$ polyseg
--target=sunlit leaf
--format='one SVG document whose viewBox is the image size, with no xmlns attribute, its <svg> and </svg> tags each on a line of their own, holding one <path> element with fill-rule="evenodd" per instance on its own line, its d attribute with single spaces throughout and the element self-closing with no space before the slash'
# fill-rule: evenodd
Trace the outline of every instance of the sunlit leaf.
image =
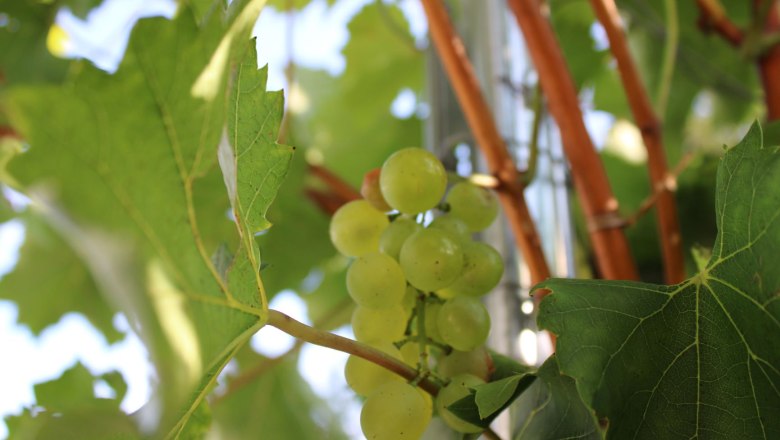
<svg viewBox="0 0 780 440">
<path fill-rule="evenodd" d="M 174 21 L 155 19 L 140 21 L 133 33 L 126 56 L 115 76 L 86 66 L 70 87 L 16 88 L 11 93 L 10 110 L 15 125 L 30 144 L 30 151 L 11 163 L 11 172 L 26 188 L 52 224 L 92 271 L 97 283 L 127 315 L 151 351 L 161 385 L 156 396 L 162 399 L 161 429 L 175 437 L 183 429 L 219 372 L 237 349 L 264 323 L 266 302 L 258 274 L 259 254 L 252 235 L 267 225 L 260 221 L 284 174 L 285 161 L 237 160 L 235 164 L 241 185 L 262 187 L 256 202 L 248 209 L 234 210 L 242 242 L 227 273 L 218 271 L 211 259 L 223 230 L 200 229 L 199 216 L 204 215 L 225 219 L 225 211 L 207 212 L 206 206 L 224 206 L 226 194 L 212 191 L 213 201 L 194 194 L 204 176 L 211 176 L 217 165 L 217 148 L 223 133 L 238 125 L 242 137 L 257 136 L 259 142 L 246 144 L 243 138 L 233 138 L 249 159 L 276 147 L 273 141 L 281 115 L 279 94 L 267 95 L 271 106 L 227 106 L 229 86 L 252 104 L 265 101 L 265 73 L 256 70 L 254 54 L 248 51 L 252 17 L 263 2 L 251 1 L 227 20 L 214 16 L 199 27 L 188 12 L 180 13 Z M 246 53 L 239 77 L 216 55 L 227 43 L 228 60 Z M 209 99 L 192 96 L 193 85 L 209 70 L 214 81 L 208 83 Z"/>
</svg>

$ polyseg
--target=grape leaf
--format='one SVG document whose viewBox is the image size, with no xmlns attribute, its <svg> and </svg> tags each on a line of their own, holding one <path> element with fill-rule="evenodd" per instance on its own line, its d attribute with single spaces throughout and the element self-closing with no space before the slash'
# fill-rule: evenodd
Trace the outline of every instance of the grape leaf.
<svg viewBox="0 0 780 440">
<path fill-rule="evenodd" d="M 293 147 L 276 144 L 283 111 L 283 95 L 281 91 L 275 92 L 257 93 L 256 89 L 265 90 L 267 79 L 267 69 L 257 70 L 257 61 L 256 52 L 252 48 L 238 66 L 236 82 L 229 97 L 228 128 L 229 144 L 223 142 L 221 147 L 229 146 L 228 151 L 220 150 L 220 163 L 236 218 L 244 230 L 241 235 L 253 238 L 255 234 L 270 227 L 265 215 L 280 186 L 286 175 L 293 153 Z M 262 119 L 253 116 L 255 112 L 267 116 Z M 265 170 L 261 178 L 257 178 L 257 170 Z M 232 160 L 230 164 L 224 163 L 228 159 Z"/>
<path fill-rule="evenodd" d="M 315 396 L 296 369 L 297 357 L 291 356 L 267 370 L 253 380 L 226 396 L 219 398 L 213 406 L 213 414 L 216 431 L 222 434 L 222 438 L 243 439 L 265 438 L 283 440 L 314 439 L 333 440 L 347 438 L 342 431 L 338 417 L 326 403 Z M 245 350 L 240 357 L 241 371 L 245 372 L 263 368 L 271 360 Z"/>
<path fill-rule="evenodd" d="M 346 283 L 346 273 L 350 260 L 340 255 L 336 255 L 319 266 L 304 281 L 304 292 L 301 296 L 306 303 L 309 318 L 315 327 L 327 330 L 332 330 L 351 322 L 351 317 L 356 306 L 354 302 L 347 292 Z M 310 283 L 314 286 L 305 286 Z"/>
<path fill-rule="evenodd" d="M 691 134 L 685 130 L 691 127 L 689 116 L 697 99 L 706 93 L 712 128 L 696 134 L 697 142 L 708 135 L 714 146 L 722 145 L 724 134 L 729 132 L 729 128 L 738 129 L 747 125 L 757 116 L 754 104 L 762 98 L 757 93 L 760 88 L 754 62 L 746 62 L 744 54 L 730 46 L 725 40 L 692 24 L 697 22 L 700 12 L 696 2 L 675 2 L 679 26 L 679 38 L 674 73 L 670 88 L 669 103 L 664 114 L 658 116 L 662 117 L 665 145 L 670 163 L 677 163 L 684 150 L 682 145 L 691 143 Z M 665 2 L 649 2 L 641 0 L 627 0 L 620 3 L 621 12 L 629 16 L 626 22 L 633 55 L 651 97 L 656 98 L 661 80 L 664 46 L 658 42 L 666 39 L 667 33 Z M 721 2 L 728 11 L 728 18 L 738 20 L 749 16 L 751 8 L 740 2 Z M 604 93 L 624 93 L 621 88 L 603 89 Z"/>
<path fill-rule="evenodd" d="M 350 90 L 354 97 L 361 97 L 366 108 L 373 106 L 384 110 L 389 113 L 391 102 L 404 87 L 419 91 L 422 87 L 424 78 L 423 73 L 424 62 L 423 53 L 416 45 L 409 29 L 409 25 L 400 8 L 394 5 L 375 2 L 365 6 L 347 25 L 351 38 L 342 50 L 347 63 L 342 79 L 345 88 Z M 369 93 L 372 99 L 364 100 Z"/>
<path fill-rule="evenodd" d="M 188 423 L 181 432 L 180 437 L 188 440 L 203 439 L 207 438 L 207 436 L 212 426 L 213 417 L 210 406 L 204 401 L 199 404 L 193 412 Z"/>
<path fill-rule="evenodd" d="M 103 0 L 61 0 L 58 5 L 66 7 L 69 9 L 78 17 L 85 18 L 89 12 L 91 10 L 101 4 Z"/>
<path fill-rule="evenodd" d="M 595 19 L 591 8 L 587 1 L 580 0 L 554 0 L 550 2 L 551 22 L 555 30 L 566 60 L 567 65 L 578 88 L 582 86 L 585 81 L 600 74 L 607 66 L 608 54 L 602 50 L 597 49 L 590 31 Z"/>
<path fill-rule="evenodd" d="M 275 223 L 274 228 L 267 233 L 258 238 L 264 259 L 269 265 L 263 272 L 264 284 L 270 296 L 284 289 L 307 290 L 303 282 L 312 269 L 334 254 L 335 250 L 329 239 L 328 230 L 329 218 L 305 198 L 304 187 L 306 181 L 307 166 L 303 155 L 296 155 L 292 162 L 288 177 L 282 186 L 276 199 L 269 212 L 269 219 Z"/>
<path fill-rule="evenodd" d="M 780 402 L 780 340 L 773 337 L 780 329 L 780 273 L 775 266 L 780 240 L 780 156 L 776 147 L 763 146 L 761 128 L 755 123 L 742 142 L 726 153 L 718 169 L 716 207 L 718 234 L 707 268 L 681 284 L 670 286 L 621 281 L 548 280 L 537 286 L 553 292 L 542 301 L 538 323 L 558 336 L 557 355 L 562 374 L 573 377 L 584 401 L 609 422 L 609 438 L 775 438 L 780 436 L 780 420 L 776 417 Z"/>
<path fill-rule="evenodd" d="M 569 377 L 560 374 L 557 361 L 555 356 L 550 356 L 537 372 L 538 380 L 533 383 L 515 402 L 512 407 L 512 418 L 517 421 L 517 426 L 513 431 L 513 440 L 548 439 L 602 439 L 603 435 L 599 428 L 593 413 L 582 401 L 576 389 L 575 382 Z"/>
<path fill-rule="evenodd" d="M 527 389 L 536 379 L 536 374 L 528 372 L 528 368 L 521 365 L 507 357 L 490 353 L 499 366 L 491 377 L 491 381 L 475 387 L 471 394 L 451 404 L 448 408 L 453 414 L 466 421 L 478 426 L 486 427 L 506 408 Z M 508 373 L 513 370 L 516 373 Z"/>
<path fill-rule="evenodd" d="M 533 368 L 526 365 L 521 364 L 516 360 L 510 357 L 491 350 L 490 354 L 493 364 L 493 371 L 490 377 L 490 381 L 494 381 L 512 376 L 525 374 L 533 372 Z"/>
<path fill-rule="evenodd" d="M 495 382 L 488 383 L 475 387 L 471 394 L 446 407 L 456 416 L 474 425 L 487 428 L 494 419 L 531 385 L 537 379 L 533 373 L 508 377 Z"/>
<path fill-rule="evenodd" d="M 69 87 L 22 87 L 11 90 L 9 108 L 15 127 L 23 134 L 32 148 L 10 164 L 10 171 L 46 211 L 47 217 L 88 264 L 100 288 L 127 314 L 151 352 L 161 385 L 156 396 L 161 400 L 161 432 L 177 437 L 232 354 L 265 322 L 267 304 L 258 273 L 260 261 L 253 233 L 266 225 L 262 218 L 283 174 L 280 163 L 253 159 L 290 150 L 271 141 L 282 111 L 279 94 L 265 95 L 265 72 L 245 68 L 256 60 L 251 52 L 244 60 L 240 76 L 228 78 L 228 63 L 247 52 L 251 27 L 263 1 L 234 2 L 230 17 L 211 17 L 199 26 L 191 13 L 182 10 L 172 22 L 159 18 L 140 21 L 133 32 L 125 58 L 114 76 L 85 65 Z M 241 156 L 233 163 L 235 174 L 225 173 L 225 181 L 243 198 L 245 186 L 256 186 L 256 203 L 234 209 L 241 245 L 225 274 L 218 272 L 210 257 L 217 249 L 204 247 L 213 231 L 201 229 L 197 218 L 208 204 L 193 195 L 197 181 L 216 167 L 218 146 L 223 132 L 240 133 L 227 139 L 240 142 Z M 227 106 L 229 86 L 250 103 L 275 102 L 261 107 Z M 247 136 L 258 136 L 255 143 L 243 144 Z"/>
<path fill-rule="evenodd" d="M 124 336 L 113 327 L 113 310 L 100 294 L 88 269 L 63 239 L 39 216 L 28 210 L 19 216 L 25 226 L 25 240 L 20 250 L 19 259 L 12 272 L 0 279 L 0 298 L 12 300 L 18 307 L 18 322 L 29 327 L 34 334 L 38 334 L 47 327 L 56 323 L 67 313 L 74 312 L 83 314 L 106 338 L 108 342 L 116 342 Z"/>
<path fill-rule="evenodd" d="M 35 384 L 34 389 L 36 397 L 36 405 L 54 412 L 67 412 L 81 409 L 106 407 L 118 410 L 121 399 L 121 394 L 114 398 L 96 398 L 94 394 L 94 384 L 97 378 L 93 376 L 85 366 L 77 362 L 74 366 L 63 372 L 59 378 L 46 382 Z M 117 378 L 113 375 L 112 379 L 118 386 L 120 392 L 125 385 L 123 380 L 116 383 Z"/>
<path fill-rule="evenodd" d="M 108 440 L 138 440 L 144 438 L 138 430 L 131 417 L 118 410 L 101 407 L 75 411 L 71 411 L 65 414 L 59 414 L 47 412 L 33 414 L 32 410 L 26 409 L 21 415 L 8 417 L 6 421 L 9 431 L 11 440 L 50 440 L 73 439 Z"/>
<path fill-rule="evenodd" d="M 780 121 L 775 120 L 767 123 L 763 128 L 764 138 L 766 143 L 770 145 L 780 145 Z"/>
<path fill-rule="evenodd" d="M 348 27 L 351 37 L 343 52 L 347 66 L 342 76 L 334 78 L 325 73 L 296 69 L 296 76 L 311 101 L 311 113 L 303 116 L 310 132 L 310 141 L 323 155 L 324 165 L 356 187 L 360 186 L 363 174 L 368 170 L 380 166 L 389 154 L 402 147 L 419 144 L 423 138 L 421 123 L 417 116 L 399 120 L 391 114 L 391 104 L 400 91 L 407 88 L 416 92 L 422 89 L 424 74 L 424 52 L 416 48 L 407 23 L 398 6 L 377 2 L 366 5 L 350 22 Z M 342 117 L 345 112 L 349 114 L 349 118 Z M 353 154 L 357 150 L 361 151 L 360 155 Z M 294 132 L 300 131 L 297 125 Z"/>
<path fill-rule="evenodd" d="M 58 378 L 34 386 L 36 398 L 36 409 L 32 411 L 27 409 L 20 415 L 6 418 L 12 439 L 34 439 L 39 440 L 69 438 L 109 439 L 135 439 L 141 437 L 130 417 L 119 410 L 119 405 L 124 395 L 126 384 L 118 372 L 110 372 L 95 378 L 81 363 L 77 363 Z M 102 378 L 116 392 L 113 398 L 96 398 L 94 391 L 94 383 Z"/>
<path fill-rule="evenodd" d="M 17 215 L 11 206 L 10 203 L 3 194 L 2 191 L 3 187 L 0 184 L 0 223 L 4 223 Z M 0 293 L 2 290 L 0 287 Z"/>
<path fill-rule="evenodd" d="M 267 5 L 281 11 L 298 10 L 302 9 L 308 6 L 311 2 L 311 0 L 269 0 Z M 326 4 L 330 6 L 334 4 L 337 0 L 326 0 Z"/>
<path fill-rule="evenodd" d="M 485 419 L 491 415 L 497 413 L 507 406 L 527 388 L 532 383 L 536 380 L 536 376 L 531 374 L 523 374 L 509 377 L 479 386 L 475 390 L 474 399 L 479 411 L 479 415 L 481 419 Z"/>
<path fill-rule="evenodd" d="M 69 64 L 66 60 L 56 58 L 46 49 L 46 39 L 48 31 L 56 13 L 57 5 L 30 0 L 15 0 L 11 1 L 3 1 L 0 9 L 6 15 L 9 25 L 0 26 L 0 73 L 7 84 L 42 82 L 58 82 L 64 78 Z"/>
</svg>

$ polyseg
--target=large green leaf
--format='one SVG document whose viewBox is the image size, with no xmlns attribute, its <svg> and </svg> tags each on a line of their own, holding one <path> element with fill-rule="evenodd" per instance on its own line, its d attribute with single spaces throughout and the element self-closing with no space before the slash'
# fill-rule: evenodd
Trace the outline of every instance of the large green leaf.
<svg viewBox="0 0 780 440">
<path fill-rule="evenodd" d="M 173 22 L 162 19 L 141 20 L 134 31 L 126 56 L 115 76 L 85 65 L 70 87 L 24 87 L 10 91 L 11 118 L 32 148 L 11 163 L 10 170 L 80 257 L 85 259 L 97 283 L 129 318 L 151 351 L 161 385 L 156 396 L 162 400 L 161 429 L 177 436 L 233 353 L 265 322 L 267 303 L 258 274 L 260 262 L 253 234 L 267 225 L 263 216 L 280 183 L 291 149 L 275 145 L 274 138 L 281 115 L 281 96 L 265 92 L 265 71 L 257 71 L 248 35 L 263 1 L 235 2 L 243 8 L 226 17 L 215 16 L 198 26 L 192 14 L 182 10 Z M 223 144 L 233 142 L 240 154 L 220 160 L 234 210 L 240 243 L 229 266 L 218 268 L 210 258 L 218 249 L 205 247 L 224 231 L 203 229 L 199 215 L 225 216 L 224 211 L 208 212 L 205 206 L 223 206 L 229 195 L 211 190 L 214 201 L 200 196 L 198 182 L 217 167 L 217 149 L 224 132 Z M 231 60 L 248 52 L 233 76 L 228 68 Z"/>
<path fill-rule="evenodd" d="M 561 372 L 574 378 L 583 400 L 609 422 L 609 438 L 775 438 L 780 436 L 780 419 L 776 416 L 780 403 L 780 339 L 772 336 L 780 332 L 780 274 L 776 266 L 777 251 L 780 247 L 780 160 L 776 147 L 763 146 L 760 127 L 754 125 L 741 143 L 727 152 L 718 169 L 716 214 L 719 233 L 709 262 L 703 270 L 680 285 L 666 286 L 620 281 L 549 280 L 537 286 L 553 291 L 540 305 L 539 325 L 558 335 L 557 354 Z"/>
</svg>

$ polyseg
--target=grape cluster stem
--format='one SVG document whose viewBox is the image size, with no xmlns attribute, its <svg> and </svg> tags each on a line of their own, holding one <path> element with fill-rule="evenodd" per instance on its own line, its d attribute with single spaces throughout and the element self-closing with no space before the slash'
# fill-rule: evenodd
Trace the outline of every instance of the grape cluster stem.
<svg viewBox="0 0 780 440">
<path fill-rule="evenodd" d="M 268 325 L 272 326 L 294 337 L 313 344 L 333 349 L 357 356 L 383 367 L 410 381 L 417 381 L 418 386 L 433 396 L 438 394 L 440 386 L 428 377 L 420 378 L 417 370 L 407 365 L 400 360 L 365 344 L 308 326 L 277 310 L 269 309 Z"/>
</svg>

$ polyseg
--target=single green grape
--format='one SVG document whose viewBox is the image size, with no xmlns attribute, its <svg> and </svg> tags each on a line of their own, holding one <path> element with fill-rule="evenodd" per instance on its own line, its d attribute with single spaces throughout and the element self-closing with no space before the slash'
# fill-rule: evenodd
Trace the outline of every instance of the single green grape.
<svg viewBox="0 0 780 440">
<path fill-rule="evenodd" d="M 412 219 L 400 217 L 389 224 L 380 237 L 379 244 L 379 248 L 381 252 L 390 256 L 397 260 L 399 259 L 400 251 L 406 239 L 414 233 L 424 228 Z"/>
<path fill-rule="evenodd" d="M 422 395 L 415 387 L 404 382 L 391 382 L 378 387 L 366 400 L 361 411 L 361 428 L 367 440 L 401 440 L 405 439 L 418 440 L 422 435 L 431 419 L 432 414 L 430 408 Z"/>
<path fill-rule="evenodd" d="M 347 291 L 356 303 L 362 306 L 372 308 L 387 308 L 400 304 L 406 292 L 406 281 L 401 267 L 393 258 L 378 252 L 374 252 L 362 256 L 354 260 L 347 271 Z"/>
<path fill-rule="evenodd" d="M 445 214 L 434 219 L 428 227 L 433 228 L 442 229 L 449 232 L 454 236 L 464 241 L 471 241 L 471 231 L 466 223 L 461 219 L 450 214 Z"/>
<path fill-rule="evenodd" d="M 450 208 L 450 214 L 463 220 L 468 226 L 472 232 L 477 232 L 485 229 L 494 221 L 498 213 L 498 200 L 495 194 L 490 190 L 473 184 L 467 181 L 456 184 L 452 187 L 447 195 L 446 200 Z"/>
<path fill-rule="evenodd" d="M 403 359 L 406 364 L 416 368 L 420 360 L 420 356 L 419 345 L 416 341 L 410 341 L 406 343 L 399 349 L 401 353 Z"/>
<path fill-rule="evenodd" d="M 503 274 L 504 264 L 502 257 L 493 247 L 485 243 L 477 242 L 470 242 L 462 245 L 464 260 L 464 266 L 463 270 L 459 276 L 451 285 L 446 288 L 451 295 L 478 296 L 484 295 L 493 289 L 499 282 Z"/>
<path fill-rule="evenodd" d="M 452 377 L 462 374 L 470 374 L 478 377 L 486 381 L 489 379 L 493 366 L 493 362 L 488 351 L 484 346 L 482 346 L 470 351 L 465 351 L 454 350 L 448 354 L 440 357 L 437 363 L 437 370 L 438 374 L 445 378 Z"/>
<path fill-rule="evenodd" d="M 389 223 L 386 215 L 375 208 L 368 202 L 364 200 L 355 200 L 344 205 L 335 212 L 331 220 L 329 231 L 331 241 L 339 252 L 346 256 L 354 257 L 377 251 L 379 247 L 379 239 L 382 233 Z"/>
<path fill-rule="evenodd" d="M 486 342 L 490 327 L 490 317 L 485 307 L 478 298 L 460 296 L 448 300 L 442 305 L 437 315 L 437 328 L 444 342 L 461 351 L 470 351 L 482 345 Z"/>
<path fill-rule="evenodd" d="M 415 388 L 418 392 L 423 398 L 425 402 L 425 410 L 424 410 L 426 414 L 433 414 L 433 399 L 431 395 L 429 393 L 418 387 Z"/>
<path fill-rule="evenodd" d="M 382 341 L 393 342 L 402 339 L 405 331 L 409 315 L 399 303 L 390 307 L 381 309 L 375 309 L 362 306 L 357 306 L 352 315 L 351 320 L 355 339 L 362 342 L 373 341 Z"/>
<path fill-rule="evenodd" d="M 371 362 L 356 356 L 350 354 L 345 366 L 345 378 L 348 384 L 356 394 L 363 396 L 367 396 L 380 386 L 389 382 L 403 382 L 402 378 L 394 373 L 382 367 Z M 400 352 L 391 342 L 373 342 L 368 344 L 400 360 L 402 357 Z"/>
<path fill-rule="evenodd" d="M 426 211 L 437 205 L 441 199 L 446 188 L 447 177 L 445 169 L 436 156 L 425 150 L 418 148 L 406 148 L 393 153 L 383 164 L 380 176 L 380 186 L 382 194 L 389 205 L 400 212 L 408 214 L 414 214 Z"/>
<path fill-rule="evenodd" d="M 448 286 L 456 280 L 463 268 L 463 255 L 458 239 L 446 230 L 427 228 L 415 233 L 408 238 L 401 249 L 399 262 L 408 280 L 412 285 L 425 292 L 432 292 Z"/>
<path fill-rule="evenodd" d="M 441 389 L 435 400 L 435 404 L 439 415 L 444 421 L 449 426 L 456 431 L 466 433 L 479 433 L 485 429 L 467 422 L 454 415 L 447 407 L 470 394 L 470 389 L 474 387 L 486 383 L 481 378 L 468 374 L 462 374 L 453 377 L 448 385 Z"/>
</svg>

